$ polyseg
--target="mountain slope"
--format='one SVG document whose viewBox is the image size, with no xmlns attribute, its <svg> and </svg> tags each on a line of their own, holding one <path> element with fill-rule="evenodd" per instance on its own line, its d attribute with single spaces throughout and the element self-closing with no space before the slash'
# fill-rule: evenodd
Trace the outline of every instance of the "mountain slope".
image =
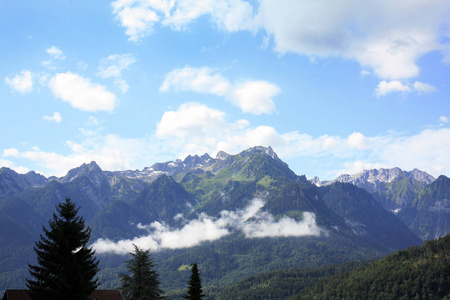
<svg viewBox="0 0 450 300">
<path fill-rule="evenodd" d="M 345 220 L 347 225 L 351 227 L 353 232 L 357 235 L 367 239 L 392 251 L 406 248 L 412 245 L 417 245 L 421 244 L 421 240 L 415 235 L 399 220 L 392 214 L 383 209 L 377 202 L 372 195 L 365 190 L 359 188 L 353 184 L 336 182 L 330 186 L 324 186 L 320 188 L 324 201 L 329 208 Z"/>
<path fill-rule="evenodd" d="M 359 173 L 353 175 L 343 174 L 331 181 L 321 181 L 316 176 L 309 181 L 319 186 L 323 186 L 330 185 L 336 182 L 346 183 L 350 183 L 366 190 L 375 196 L 376 200 L 388 211 L 397 212 L 410 204 L 420 191 L 421 191 L 428 185 L 435 180 L 432 176 L 425 172 L 415 169 L 411 171 L 404 171 L 399 168 L 386 169 L 382 168 L 378 169 L 365 170 Z"/>
<path fill-rule="evenodd" d="M 390 255 L 370 265 L 343 275 L 339 275 L 319 283 L 312 288 L 302 292 L 296 299 L 441 299 L 450 297 L 450 256 L 450 235 L 436 240 L 425 242 L 422 246 L 409 248 Z"/>
<path fill-rule="evenodd" d="M 353 262 L 340 265 L 333 265 L 315 268 L 292 269 L 294 268 L 283 269 L 248 277 L 243 280 L 229 286 L 218 292 L 206 290 L 207 295 L 211 296 L 215 299 L 280 299 L 286 299 L 299 293 L 300 291 L 313 285 L 319 281 L 338 274 L 345 273 L 368 264 L 368 262 Z"/>
<path fill-rule="evenodd" d="M 21 192 L 28 188 L 37 187 L 42 186 L 46 184 L 48 180 L 43 176 L 31 171 L 26 174 L 19 174 L 12 170 L 3 166 L 0 170 L 0 198 L 13 195 Z"/>
<path fill-rule="evenodd" d="M 398 216 L 405 222 L 411 230 L 417 234 L 424 240 L 432 239 L 446 235 L 450 233 L 450 179 L 447 177 L 442 175 L 422 191 L 414 200 L 410 205 L 401 211 Z"/>
</svg>

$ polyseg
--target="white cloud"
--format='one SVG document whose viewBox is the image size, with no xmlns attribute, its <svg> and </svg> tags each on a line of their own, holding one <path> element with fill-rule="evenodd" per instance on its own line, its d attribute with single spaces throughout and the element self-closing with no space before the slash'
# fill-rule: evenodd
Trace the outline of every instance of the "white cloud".
<svg viewBox="0 0 450 300">
<path fill-rule="evenodd" d="M 325 175 L 335 177 L 343 170 L 348 171 L 380 166 L 387 167 L 399 167 L 405 170 L 418 168 L 436 176 L 442 174 L 450 176 L 450 163 L 448 159 L 448 149 L 450 149 L 450 129 L 442 126 L 413 134 L 389 132 L 378 136 L 367 136 L 357 131 L 347 136 L 336 136 L 324 135 L 316 137 L 296 131 L 279 132 L 272 126 L 252 126 L 248 120 L 227 121 L 228 116 L 223 112 L 198 103 L 185 103 L 175 110 L 164 113 L 156 127 L 155 135 L 151 135 L 140 138 L 126 138 L 115 135 L 101 136 L 98 130 L 82 130 L 81 140 L 66 141 L 66 147 L 71 151 L 67 154 L 48 152 L 35 148 L 22 151 L 12 148 L 3 150 L 3 155 L 13 161 L 26 159 L 35 162 L 46 175 L 62 176 L 70 169 L 91 161 L 97 161 L 101 167 L 110 170 L 141 169 L 153 163 L 183 158 L 189 154 L 202 154 L 206 152 L 213 155 L 221 150 L 234 154 L 256 145 L 271 146 L 276 151 L 280 158 L 290 164 L 294 171 L 323 176 L 319 172 L 329 172 Z M 98 120 L 92 118 L 91 125 L 98 126 Z M 444 115 L 440 122 L 448 121 Z"/>
<path fill-rule="evenodd" d="M 168 14 L 170 9 L 174 2 L 170 0 L 118 0 L 111 3 L 113 8 L 113 12 L 121 23 L 122 26 L 126 28 L 126 33 L 129 37 L 129 41 L 137 42 L 142 38 L 151 34 L 152 33 L 154 24 L 158 22 L 161 18 L 159 14 L 166 15 Z"/>
<path fill-rule="evenodd" d="M 448 123 L 449 120 L 448 117 L 444 116 L 440 116 L 439 121 L 443 123 Z"/>
<path fill-rule="evenodd" d="M 136 60 L 132 54 L 116 54 L 108 56 L 106 59 L 102 59 L 98 71 L 97 75 L 103 78 L 117 77 L 121 77 L 122 71 L 129 68 L 129 66 L 136 62 Z"/>
<path fill-rule="evenodd" d="M 9 149 L 4 149 L 3 152 L 3 156 L 8 157 L 18 157 L 19 155 L 19 151 L 15 148 L 7 148 Z"/>
<path fill-rule="evenodd" d="M 16 74 L 13 78 L 5 77 L 5 82 L 14 90 L 23 94 L 31 92 L 33 89 L 33 75 L 30 71 L 26 70 L 22 70 L 20 74 Z"/>
<path fill-rule="evenodd" d="M 388 138 L 385 139 L 384 149 L 377 149 L 379 152 L 379 160 L 390 166 L 398 166 L 404 169 L 409 170 L 416 168 L 427 171 L 435 176 L 442 174 L 450 175 L 450 163 L 448 159 L 448 150 L 450 146 L 450 129 L 446 128 L 428 129 L 423 131 L 418 134 L 410 136 L 391 137 L 390 143 Z"/>
<path fill-rule="evenodd" d="M 84 71 L 88 68 L 88 64 L 83 61 L 81 61 L 77 63 L 77 67 L 80 71 Z"/>
<path fill-rule="evenodd" d="M 433 86 L 429 84 L 420 82 L 415 82 L 413 86 L 414 86 L 415 90 L 419 92 L 435 92 L 437 90 L 436 87 Z"/>
<path fill-rule="evenodd" d="M 12 162 L 8 160 L 0 159 L 0 168 L 3 167 L 5 167 L 11 169 L 20 174 L 25 174 L 29 172 L 30 171 L 28 168 L 21 166 L 17 166 Z"/>
<path fill-rule="evenodd" d="M 114 83 L 124 94 L 128 91 L 129 87 L 128 83 L 122 78 L 122 71 L 128 69 L 130 65 L 131 65 L 137 61 L 132 54 L 115 54 L 109 56 L 105 59 L 102 59 L 98 68 L 97 76 L 99 76 L 102 78 L 115 78 Z"/>
<path fill-rule="evenodd" d="M 60 123 L 62 120 L 61 114 L 58 112 L 54 112 L 52 116 L 43 116 L 43 120 L 49 121 L 51 122 Z"/>
<path fill-rule="evenodd" d="M 102 253 L 111 252 L 119 254 L 125 254 L 131 251 L 133 244 L 146 249 L 150 249 L 154 251 L 164 249 L 175 249 L 192 247 L 198 245 L 203 242 L 217 240 L 232 233 L 237 230 L 242 231 L 247 238 L 277 237 L 284 236 L 282 237 L 294 236 L 298 237 L 305 236 L 319 236 L 327 232 L 318 227 L 315 221 L 315 217 L 314 213 L 304 212 L 302 221 L 296 221 L 293 219 L 285 217 L 278 221 L 270 214 L 261 210 L 264 205 L 263 201 L 259 199 L 254 199 L 250 205 L 243 210 L 231 211 L 222 211 L 217 219 L 202 213 L 197 219 L 191 220 L 181 228 L 177 229 L 171 228 L 156 221 L 146 226 L 139 224 L 138 228 L 148 230 L 148 235 L 139 237 L 129 240 L 122 240 L 115 242 L 105 239 L 99 239 L 92 245 L 97 253 Z"/>
<path fill-rule="evenodd" d="M 265 114 L 269 114 L 275 110 L 275 105 L 272 99 L 272 97 L 276 96 L 281 90 L 275 85 L 265 81 L 251 81 L 241 84 L 237 84 L 231 92 L 231 95 L 228 97 L 236 106 L 240 107 L 243 112 L 257 114 L 255 115 Z"/>
<path fill-rule="evenodd" d="M 182 138 L 189 136 L 190 138 L 195 137 L 203 137 L 220 130 L 226 127 L 226 123 L 224 119 L 225 113 L 208 107 L 204 105 L 196 103 L 187 103 L 180 106 L 177 111 L 169 111 L 165 112 L 157 126 L 156 133 L 158 137 L 169 137 L 173 136 Z"/>
<path fill-rule="evenodd" d="M 69 72 L 65 73 L 58 73 L 50 80 L 49 85 L 54 95 L 62 100 L 70 103 L 73 107 L 87 111 L 112 111 L 116 106 L 118 101 L 113 93 L 107 91 L 105 87 L 95 83 L 93 83 L 88 79 L 76 74 Z"/>
<path fill-rule="evenodd" d="M 383 80 L 384 81 L 380 81 L 376 89 L 375 88 L 375 93 L 377 97 L 384 96 L 388 94 L 393 92 L 397 92 L 408 93 L 414 90 L 419 93 L 427 92 L 427 93 L 431 92 L 435 92 L 437 89 L 433 86 L 429 84 L 421 82 L 416 81 L 412 86 L 408 83 L 404 84 L 400 81 L 396 80 L 387 82 Z"/>
<path fill-rule="evenodd" d="M 174 10 L 163 20 L 163 24 L 171 26 L 174 30 L 182 30 L 188 25 L 196 19 L 204 15 L 210 15 L 213 22 L 219 29 L 231 32 L 241 30 L 255 30 L 256 27 L 253 18 L 253 8 L 247 1 L 235 0 L 224 0 L 220 1 L 210 0 L 204 0 L 200 1 L 196 0 L 189 0 L 185 1 L 175 1 Z"/>
<path fill-rule="evenodd" d="M 380 82 L 375 90 L 377 97 L 384 96 L 388 94 L 388 93 L 397 92 L 410 92 L 411 90 L 409 86 L 403 84 L 399 81 L 396 80 L 388 82 L 384 80 Z"/>
<path fill-rule="evenodd" d="M 71 169 L 92 161 L 96 161 L 103 170 L 122 170 L 135 169 L 142 164 L 149 161 L 161 161 L 168 160 L 168 158 L 160 155 L 157 160 L 154 155 L 159 150 L 164 149 L 164 145 L 162 145 L 156 140 L 124 138 L 116 135 L 99 136 L 96 132 L 79 142 L 75 141 L 66 141 L 65 144 L 71 151 L 65 155 L 59 153 L 44 151 L 36 147 L 23 151 L 19 151 L 14 148 L 3 150 L 3 156 L 6 157 L 25 159 L 35 162 L 43 171 L 48 176 L 52 175 L 59 176 L 63 176 Z"/>
<path fill-rule="evenodd" d="M 279 1 L 261 0 L 258 18 L 260 27 L 264 29 L 274 39 L 276 51 L 283 53 L 292 52 L 309 56 L 330 57 L 335 56 L 357 60 L 363 68 L 371 68 L 380 78 L 391 79 L 409 78 L 417 75 L 419 71 L 416 61 L 421 56 L 426 53 L 440 48 L 439 42 L 440 27 L 446 23 L 450 5 L 446 0 L 430 2 L 421 0 L 405 1 L 375 1 L 363 4 L 356 0 L 347 0 L 331 4 L 327 0 L 304 1 L 296 1 L 284 0 Z"/>
<path fill-rule="evenodd" d="M 369 148 L 368 147 L 368 144 L 366 139 L 364 135 L 358 132 L 353 132 L 348 138 L 348 143 L 350 147 L 355 148 L 362 149 L 360 150 Z"/>
<path fill-rule="evenodd" d="M 160 87 L 160 92 L 167 92 L 171 90 L 178 91 L 191 91 L 199 93 L 204 93 L 222 96 L 245 112 L 259 115 L 272 113 L 275 109 L 275 105 L 272 98 L 280 92 L 280 89 L 275 85 L 266 81 L 250 81 L 232 84 L 228 79 L 206 67 L 200 68 L 186 67 L 174 70 L 167 74 L 163 83 Z"/>
<path fill-rule="evenodd" d="M 256 3 L 242 0 L 224 0 L 220 1 L 210 0 L 118 0 L 112 3 L 113 12 L 126 30 L 129 39 L 136 42 L 151 33 L 155 24 L 169 26 L 175 30 L 183 30 L 198 18 L 208 15 L 213 24 L 221 30 L 232 32 L 245 30 L 255 32 L 259 29 L 267 34 L 266 42 L 272 37 L 277 52 L 282 54 L 290 52 L 311 57 L 341 57 L 357 61 L 364 70 L 372 72 L 380 78 L 390 80 L 411 78 L 418 75 L 420 70 L 416 62 L 421 56 L 432 51 L 440 50 L 444 51 L 444 60 L 448 61 L 448 46 L 440 43 L 446 40 L 442 28 L 448 25 L 449 2 L 445 0 L 427 1 L 422 0 L 396 1 L 380 0 L 362 4 L 359 0 L 346 0 L 334 3 L 327 0 L 310 0 L 304 1 L 282 0 L 261 0 Z"/>
<path fill-rule="evenodd" d="M 58 48 L 56 46 L 52 46 L 46 50 L 49 55 L 54 59 L 61 60 L 65 60 L 66 58 L 62 51 Z"/>
<path fill-rule="evenodd" d="M 223 96 L 227 93 L 230 88 L 231 84 L 226 78 L 207 67 L 197 68 L 187 66 L 180 69 L 176 69 L 168 73 L 163 83 L 158 90 L 161 92 L 169 92 L 170 90 L 179 91 L 191 91 L 199 93 L 205 93 Z"/>
<path fill-rule="evenodd" d="M 117 0 L 112 3 L 113 11 L 117 18 L 126 29 L 126 33 L 131 41 L 136 42 L 149 35 L 153 32 L 153 27 L 157 24 L 168 26 L 175 30 L 183 30 L 192 22 L 198 18 L 205 15 L 210 15 L 212 21 L 219 29 L 227 31 L 250 30 L 255 30 L 256 26 L 253 20 L 253 8 L 247 1 L 237 0 L 223 0 L 219 1 L 211 0 L 186 0 L 182 1 L 172 0 Z"/>
<path fill-rule="evenodd" d="M 336 174 L 356 174 L 364 170 L 377 169 L 381 168 L 385 168 L 388 167 L 384 164 L 380 163 L 369 163 L 358 160 L 358 161 L 344 163 L 345 168 L 341 170 L 335 171 Z"/>
<path fill-rule="evenodd" d="M 126 93 L 128 91 L 129 87 L 128 83 L 125 80 L 118 78 L 114 80 L 114 83 L 118 89 L 119 88 L 122 92 L 122 93 Z"/>
</svg>

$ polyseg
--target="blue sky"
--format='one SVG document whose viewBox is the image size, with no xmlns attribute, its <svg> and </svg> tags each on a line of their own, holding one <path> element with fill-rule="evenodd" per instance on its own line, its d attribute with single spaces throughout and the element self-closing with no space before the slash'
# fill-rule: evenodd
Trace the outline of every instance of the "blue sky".
<svg viewBox="0 0 450 300">
<path fill-rule="evenodd" d="M 363 4 L 356 0 L 333 1 L 243 0 L 187 0 L 45 1 L 0 0 L 0 120 L 1 124 L 0 165 L 23 173 L 33 169 L 46 175 L 63 175 L 70 169 L 94 160 L 105 170 L 141 169 L 154 163 L 183 158 L 187 155 L 208 153 L 213 156 L 220 150 L 233 154 L 256 145 L 269 146 L 298 174 L 330 179 L 342 173 L 356 173 L 364 169 L 397 166 L 406 170 L 418 168 L 436 176 L 441 174 L 450 175 L 450 86 L 450 2 L 446 0 L 371 1 Z"/>
</svg>

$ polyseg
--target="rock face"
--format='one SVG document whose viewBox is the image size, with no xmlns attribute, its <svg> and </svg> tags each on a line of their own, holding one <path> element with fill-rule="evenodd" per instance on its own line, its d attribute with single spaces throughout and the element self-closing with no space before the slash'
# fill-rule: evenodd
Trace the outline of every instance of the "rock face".
<svg viewBox="0 0 450 300">
<path fill-rule="evenodd" d="M 340 175 L 336 179 L 329 181 L 321 181 L 317 176 L 309 180 L 309 181 L 319 187 L 330 185 L 336 182 L 346 183 L 350 183 L 356 186 L 364 189 L 373 195 L 383 208 L 396 214 L 406 207 L 410 205 L 415 198 L 425 187 L 433 182 L 436 179 L 428 173 L 415 169 L 411 171 L 404 171 L 396 167 L 397 168 L 385 169 L 386 168 L 366 170 L 353 175 L 345 174 Z"/>
<path fill-rule="evenodd" d="M 421 191 L 411 203 L 399 212 L 398 217 L 415 233 L 424 240 L 434 239 L 440 237 L 442 237 L 450 233 L 450 179 L 442 174 L 441 176 Z"/>
<path fill-rule="evenodd" d="M 391 183 L 396 180 L 407 177 L 426 184 L 430 184 L 434 179 L 432 176 L 425 172 L 415 169 L 409 172 L 402 170 L 399 168 L 386 169 L 382 168 L 380 169 L 365 170 L 359 173 L 354 175 L 350 175 L 346 174 L 338 176 L 333 182 L 351 183 L 359 187 L 363 188 L 372 193 L 382 190 L 387 183 Z"/>
<path fill-rule="evenodd" d="M 280 162 L 287 166 L 284 162 L 281 161 L 271 147 L 256 146 L 243 151 L 236 155 L 231 155 L 223 151 L 219 151 L 216 156 L 216 158 L 212 158 L 209 154 L 206 153 L 201 156 L 195 155 L 189 155 L 183 160 L 179 159 L 162 163 L 156 163 L 149 167 L 144 168 L 142 171 L 137 170 L 133 171 L 132 170 L 113 172 L 104 172 L 109 176 L 117 175 L 133 179 L 139 179 L 148 182 L 152 182 L 161 175 L 165 175 L 173 177 L 177 179 L 181 178 L 188 173 L 198 173 L 209 172 L 215 174 L 228 167 L 236 161 L 237 157 L 249 157 L 256 153 L 258 153 L 267 156 Z"/>
</svg>

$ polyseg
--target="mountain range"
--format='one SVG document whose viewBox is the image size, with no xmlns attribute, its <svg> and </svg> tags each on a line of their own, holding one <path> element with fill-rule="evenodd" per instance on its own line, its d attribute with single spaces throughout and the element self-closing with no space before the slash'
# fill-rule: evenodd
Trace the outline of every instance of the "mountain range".
<svg viewBox="0 0 450 300">
<path fill-rule="evenodd" d="M 27 263 L 34 263 L 33 245 L 54 211 L 56 204 L 68 197 L 80 207 L 80 212 L 92 230 L 91 240 L 101 264 L 100 281 L 103 288 L 110 288 L 119 286 L 117 273 L 124 271 L 124 264 L 132 242 L 151 249 L 158 266 L 163 288 L 176 299 L 177 292 L 184 287 L 189 275 L 184 266 L 198 262 L 206 288 L 219 289 L 255 274 L 286 268 L 318 267 L 332 264 L 379 258 L 398 249 L 404 249 L 450 232 L 450 181 L 445 175 L 435 179 L 427 173 L 417 170 L 406 172 L 398 168 L 370 170 L 354 175 L 342 175 L 332 181 L 322 182 L 317 178 L 309 180 L 296 174 L 279 158 L 272 148 L 257 146 L 232 156 L 222 151 L 213 159 L 209 154 L 189 156 L 185 159 L 155 164 L 142 170 L 104 171 L 94 162 L 72 169 L 63 177 L 45 177 L 34 172 L 19 174 L 7 168 L 0 168 L 0 290 L 8 288 L 24 288 L 24 280 L 27 276 Z"/>
</svg>

